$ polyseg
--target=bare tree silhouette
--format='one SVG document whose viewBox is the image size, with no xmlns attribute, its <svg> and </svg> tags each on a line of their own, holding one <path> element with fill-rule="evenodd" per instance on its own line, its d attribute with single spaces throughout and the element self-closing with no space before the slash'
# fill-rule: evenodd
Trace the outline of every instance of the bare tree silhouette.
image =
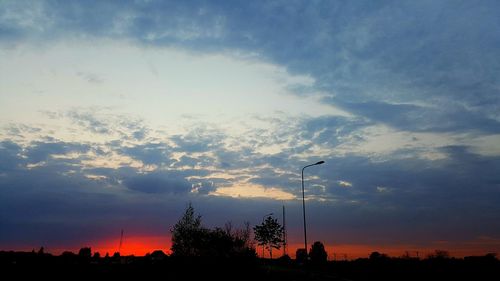
<svg viewBox="0 0 500 281">
<path fill-rule="evenodd" d="M 278 219 L 271 217 L 273 216 L 268 216 L 264 222 L 260 225 L 256 225 L 254 228 L 255 238 L 258 242 L 259 245 L 264 245 L 269 251 L 272 260 L 272 248 L 280 249 L 283 242 L 283 228 L 278 221 Z"/>
</svg>

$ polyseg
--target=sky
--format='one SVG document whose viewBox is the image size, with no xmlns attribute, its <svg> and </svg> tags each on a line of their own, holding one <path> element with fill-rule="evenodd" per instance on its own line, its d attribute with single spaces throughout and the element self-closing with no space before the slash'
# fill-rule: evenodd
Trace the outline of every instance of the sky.
<svg viewBox="0 0 500 281">
<path fill-rule="evenodd" d="M 0 250 L 30 250 L 42 246 L 55 253 L 87 246 L 103 252 L 117 252 L 121 229 L 125 230 L 122 253 L 140 255 L 157 249 L 170 250 L 170 230 L 191 202 L 207 227 L 223 226 L 228 221 L 241 228 L 246 220 L 256 226 L 269 212 L 281 220 L 284 205 L 291 256 L 303 241 L 301 167 L 324 160 L 325 164 L 307 168 L 304 175 L 308 240 L 324 242 L 330 257 L 367 257 L 372 250 L 398 255 L 442 249 L 457 257 L 500 251 L 500 30 L 499 3 L 495 1 L 64 1 L 1 1 L 0 6 Z"/>
</svg>

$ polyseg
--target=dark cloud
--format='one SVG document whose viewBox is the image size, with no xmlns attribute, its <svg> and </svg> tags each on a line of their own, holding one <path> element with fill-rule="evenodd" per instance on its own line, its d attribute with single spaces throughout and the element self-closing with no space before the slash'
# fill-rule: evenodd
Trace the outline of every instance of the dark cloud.
<svg viewBox="0 0 500 281">
<path fill-rule="evenodd" d="M 124 181 L 124 185 L 128 188 L 135 191 L 147 193 L 166 193 L 183 194 L 187 193 L 191 191 L 191 184 L 180 175 L 174 172 L 170 173 L 163 172 L 154 172 L 156 173 L 141 174 L 128 178 Z"/>
<path fill-rule="evenodd" d="M 343 142 L 343 138 L 358 130 L 373 124 L 372 122 L 359 118 L 350 118 L 338 116 L 322 116 L 320 117 L 307 119 L 302 122 L 302 126 L 299 128 L 297 133 L 304 139 L 309 139 L 312 143 L 328 145 L 328 146 L 333 147 Z"/>
<path fill-rule="evenodd" d="M 401 219 L 411 213 L 416 215 L 420 212 L 429 214 L 435 212 L 436 216 L 445 218 L 454 214 L 463 214 L 472 222 L 479 213 L 470 214 L 471 210 L 481 210 L 487 213 L 498 212 L 497 203 L 500 195 L 496 188 L 500 182 L 500 178 L 495 172 L 500 166 L 500 157 L 492 157 L 482 156 L 469 152 L 466 147 L 447 147 L 442 149 L 447 153 L 448 158 L 437 160 L 427 160 L 410 157 L 377 162 L 365 157 L 349 157 L 328 159 L 325 169 L 318 168 L 314 174 L 319 174 L 320 178 L 327 179 L 327 191 L 335 198 L 341 199 L 346 202 L 353 200 L 360 202 L 360 208 L 372 209 L 380 211 L 390 207 L 391 213 L 401 215 Z M 352 183 L 352 187 L 344 188 L 333 185 L 337 180 L 344 180 Z M 482 230 L 488 230 L 487 226 Z M 422 218 L 427 219 L 424 214 Z"/>
<path fill-rule="evenodd" d="M 298 190 L 295 182 L 292 177 L 296 176 L 291 172 L 287 173 L 279 173 L 275 172 L 274 168 L 265 168 L 263 169 L 259 169 L 257 173 L 255 173 L 259 176 L 250 179 L 250 182 L 255 183 L 261 185 L 265 187 L 279 187 L 298 195 Z M 281 164 L 273 167 L 277 167 L 281 168 Z M 297 192 L 293 192 L 294 188 Z"/>
<path fill-rule="evenodd" d="M 145 164 L 168 165 L 172 163 L 176 162 L 176 160 L 172 158 L 171 154 L 173 149 L 167 145 L 163 143 L 148 143 L 144 144 L 127 147 L 120 146 L 115 149 L 123 154 L 129 156 L 133 158 L 141 161 Z"/>
<path fill-rule="evenodd" d="M 25 161 L 19 157 L 22 151 L 22 147 L 17 144 L 13 142 L 8 140 L 0 141 L 0 174 L 4 173 L 9 172 L 15 169 Z"/>
<path fill-rule="evenodd" d="M 171 171 L 161 170 L 145 173 L 134 167 L 108 168 L 86 168 L 76 159 L 71 160 L 54 158 L 45 165 L 28 169 L 24 165 L 47 157 L 52 153 L 65 153 L 85 146 L 72 147 L 69 143 L 37 142 L 24 146 L 11 141 L 3 141 L 0 146 L 1 171 L 0 178 L 0 225 L 4 231 L 0 235 L 0 245 L 60 245 L 64 243 L 72 245 L 105 238 L 125 227 L 132 233 L 166 233 L 179 217 L 186 203 L 191 201 L 202 215 L 207 225 L 222 225 L 225 221 L 259 223 L 264 213 L 280 213 L 281 202 L 270 199 L 239 199 L 218 197 L 207 195 L 218 187 L 232 184 L 230 180 L 208 176 L 212 171 L 191 169 Z M 351 155 L 327 158 L 325 164 L 306 170 L 305 177 L 306 196 L 314 196 L 325 201 L 308 200 L 307 205 L 311 236 L 329 243 L 387 243 L 395 241 L 399 243 L 424 243 L 440 239 L 453 241 L 470 240 L 480 236 L 495 236 L 500 230 L 499 219 L 500 178 L 497 172 L 500 168 L 500 157 L 475 154 L 463 146 L 450 146 L 441 148 L 446 158 L 431 160 L 414 157 L 414 150 L 398 152 L 396 157 L 376 161 L 368 157 Z M 300 196 L 300 166 L 308 163 L 299 161 L 292 164 L 281 154 L 270 168 L 254 168 L 251 181 L 266 186 L 277 186 Z M 286 201 L 291 237 L 300 237 L 301 229 L 300 201 Z M 253 154 L 246 159 L 259 163 L 261 155 Z M 352 183 L 351 187 L 340 187 L 339 180 Z M 105 176 L 105 179 L 91 179 L 87 175 Z M 275 168 L 291 172 L 283 174 L 277 173 Z M 28 153 L 40 149 L 46 153 Z M 244 164 L 236 162 L 233 170 Z"/>
<path fill-rule="evenodd" d="M 178 146 L 174 149 L 177 151 L 186 152 L 204 152 L 212 150 L 217 148 L 220 144 L 220 137 L 216 134 L 208 134 L 202 130 L 201 132 L 197 130 L 185 135 L 175 135 L 169 138 Z"/>
<path fill-rule="evenodd" d="M 183 155 L 177 162 L 175 162 L 173 167 L 180 167 L 187 166 L 194 169 L 194 168 L 203 169 L 209 168 L 212 166 L 216 165 L 216 161 L 217 160 L 212 157 L 208 156 L 190 157 L 192 156 Z"/>
<path fill-rule="evenodd" d="M 127 118 L 127 116 L 120 116 L 121 121 L 122 120 L 119 124 L 124 130 L 123 135 L 139 141 L 143 140 L 147 137 L 150 130 L 145 126 L 143 121 L 141 120 L 132 120 L 131 118 Z"/>
<path fill-rule="evenodd" d="M 421 106 L 409 104 L 395 104 L 379 102 L 345 103 L 332 101 L 332 103 L 350 112 L 361 115 L 373 121 L 387 124 L 397 129 L 407 131 L 448 132 L 477 131 L 483 133 L 500 133 L 500 122 L 482 114 L 482 112 L 476 112 L 466 109 L 464 106 L 452 105 L 445 107 L 433 105 L 431 106 Z"/>
<path fill-rule="evenodd" d="M 148 137 L 150 131 L 145 124 L 143 120 L 126 115 L 111 114 L 109 108 L 103 107 L 90 108 L 79 107 L 66 111 L 60 112 L 42 111 L 41 113 L 52 119 L 67 118 L 74 124 L 85 130 L 96 134 L 111 135 L 115 135 L 120 136 L 122 140 L 126 140 L 141 141 Z"/>
<path fill-rule="evenodd" d="M 49 142 L 37 141 L 32 143 L 26 150 L 25 154 L 27 158 L 28 163 L 36 163 L 49 160 L 51 156 L 56 155 L 64 155 L 70 153 L 83 153 L 87 152 L 92 148 L 86 144 L 76 143 L 62 142 L 64 141 Z"/>
</svg>

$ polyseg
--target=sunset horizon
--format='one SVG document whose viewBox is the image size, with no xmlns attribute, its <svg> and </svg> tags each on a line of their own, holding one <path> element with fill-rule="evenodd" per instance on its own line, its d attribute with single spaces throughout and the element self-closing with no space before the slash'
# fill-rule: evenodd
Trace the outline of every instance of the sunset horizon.
<svg viewBox="0 0 500 281">
<path fill-rule="evenodd" d="M 360 244 L 332 245 L 326 244 L 325 249 L 328 255 L 328 260 L 332 261 L 337 260 L 352 260 L 360 258 L 367 258 L 374 252 L 378 252 L 386 255 L 390 257 L 405 257 L 407 254 L 410 257 L 424 259 L 435 254 L 436 251 L 444 251 L 454 258 L 462 258 L 470 256 L 482 256 L 493 253 L 492 248 L 489 243 L 466 243 L 462 245 L 451 245 L 445 241 L 441 241 L 425 247 L 413 245 L 366 245 Z M 45 253 L 60 255 L 65 252 L 71 252 L 77 254 L 80 249 L 87 247 L 91 248 L 93 253 L 98 253 L 103 257 L 107 254 L 110 256 L 118 252 L 121 256 L 144 256 L 159 250 L 168 255 L 172 255 L 171 248 L 170 236 L 134 236 L 132 237 L 125 237 L 121 252 L 119 249 L 120 239 L 111 237 L 103 241 L 94 241 L 77 245 L 70 245 L 62 247 L 54 246 L 47 247 L 43 246 L 32 245 L 8 247 L 4 247 L 0 250 L 9 251 L 38 252 L 42 246 Z M 302 243 L 295 243 L 287 246 L 287 253 L 291 258 L 295 258 L 296 249 L 304 248 Z M 270 258 L 268 250 L 264 250 L 264 256 L 262 256 L 262 246 L 255 246 L 256 252 L 259 257 Z M 277 255 L 274 258 L 282 257 L 283 249 L 275 250 Z"/>
</svg>

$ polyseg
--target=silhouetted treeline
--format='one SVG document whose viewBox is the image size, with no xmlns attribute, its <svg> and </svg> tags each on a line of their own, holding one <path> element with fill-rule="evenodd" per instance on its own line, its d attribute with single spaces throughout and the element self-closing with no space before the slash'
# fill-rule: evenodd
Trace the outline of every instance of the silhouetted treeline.
<svg viewBox="0 0 500 281">
<path fill-rule="evenodd" d="M 173 256 L 180 257 L 236 258 L 251 259 L 255 259 L 257 256 L 250 237 L 250 227 L 249 223 L 245 223 L 245 229 L 234 229 L 231 222 L 226 223 L 224 228 L 217 227 L 213 229 L 210 229 L 202 226 L 200 215 L 195 215 L 194 209 L 190 203 L 182 217 L 176 224 L 171 231 L 172 237 L 172 244 L 171 248 Z"/>
<path fill-rule="evenodd" d="M 345 261 L 329 262 L 327 266 L 322 267 L 322 270 L 339 275 L 351 280 L 500 280 L 500 262 L 493 254 L 489 254 L 482 256 L 474 256 L 462 258 L 455 258 L 430 256 L 424 259 L 404 257 L 396 258 L 381 254 L 377 255 L 372 253 L 368 259 L 359 259 L 351 261 Z"/>
<path fill-rule="evenodd" d="M 411 258 L 393 258 L 383 254 L 372 254 L 369 258 L 350 261 L 328 261 L 301 263 L 289 258 L 248 260 L 228 258 L 190 257 L 169 256 L 161 251 L 155 251 L 142 257 L 113 255 L 102 257 L 90 252 L 90 248 L 84 248 L 77 254 L 66 252 L 58 256 L 42 252 L 0 252 L 0 267 L 3 273 L 18 277 L 45 276 L 53 277 L 76 276 L 96 276 L 114 278 L 135 278 L 160 277 L 172 280 L 195 278 L 217 278 L 216 280 L 372 280 L 500 280 L 500 261 L 492 254 L 462 258 L 438 257 L 431 256 L 425 259 Z"/>
</svg>

